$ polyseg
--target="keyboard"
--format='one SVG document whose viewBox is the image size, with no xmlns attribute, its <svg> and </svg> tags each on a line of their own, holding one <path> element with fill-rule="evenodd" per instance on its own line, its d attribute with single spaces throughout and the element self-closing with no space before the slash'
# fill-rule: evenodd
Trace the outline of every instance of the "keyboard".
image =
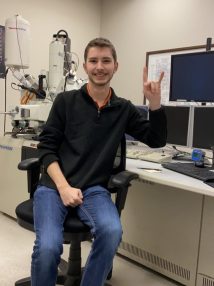
<svg viewBox="0 0 214 286">
<path fill-rule="evenodd" d="M 198 167 L 195 166 L 194 163 L 186 163 L 176 162 L 174 163 L 163 163 L 162 166 L 167 169 L 195 178 L 201 180 L 205 182 L 209 180 L 214 180 L 214 167 L 206 167 L 206 166 L 202 168 Z"/>
</svg>

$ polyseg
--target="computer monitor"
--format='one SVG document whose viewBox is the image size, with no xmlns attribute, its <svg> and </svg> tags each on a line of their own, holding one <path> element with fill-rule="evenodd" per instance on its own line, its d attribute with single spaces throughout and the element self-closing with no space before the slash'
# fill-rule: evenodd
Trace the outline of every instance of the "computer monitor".
<svg viewBox="0 0 214 286">
<path fill-rule="evenodd" d="M 184 146 L 188 146 L 188 136 L 190 112 L 190 107 L 188 106 L 164 106 L 165 111 L 167 119 L 167 144 L 178 145 Z"/>
<path fill-rule="evenodd" d="M 213 50 L 208 52 L 202 52 L 172 55 L 171 58 L 170 86 L 169 95 L 169 101 L 176 101 L 199 102 L 214 102 L 214 93 L 213 89 L 214 75 L 214 54 Z"/>
<path fill-rule="evenodd" d="M 202 107 L 195 107 L 194 110 L 193 131 L 193 137 L 192 146 L 195 148 L 210 149 L 212 145 L 213 147 L 214 145 L 214 131 L 213 127 L 214 119 L 214 107 L 206 107 L 200 106 Z"/>
</svg>

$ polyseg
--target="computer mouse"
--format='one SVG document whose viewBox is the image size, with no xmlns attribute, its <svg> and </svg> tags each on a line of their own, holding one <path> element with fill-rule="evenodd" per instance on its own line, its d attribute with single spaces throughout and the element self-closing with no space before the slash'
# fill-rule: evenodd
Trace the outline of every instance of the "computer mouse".
<svg viewBox="0 0 214 286">
<path fill-rule="evenodd" d="M 195 166 L 200 168 L 204 168 L 205 167 L 204 162 L 205 161 L 197 161 L 199 162 L 195 162 Z"/>
</svg>

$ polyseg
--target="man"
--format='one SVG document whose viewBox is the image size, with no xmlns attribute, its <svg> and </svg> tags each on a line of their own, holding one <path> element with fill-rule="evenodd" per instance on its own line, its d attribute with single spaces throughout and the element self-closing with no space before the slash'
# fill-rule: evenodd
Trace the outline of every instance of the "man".
<svg viewBox="0 0 214 286">
<path fill-rule="evenodd" d="M 88 83 L 79 90 L 60 93 L 55 100 L 45 127 L 40 136 L 40 141 L 38 148 L 44 169 L 40 183 L 34 195 L 34 214 L 36 238 L 32 259 L 32 286 L 54 286 L 57 274 L 57 269 L 62 251 L 63 237 L 62 227 L 69 207 L 75 207 L 78 215 L 83 222 L 88 225 L 94 238 L 92 248 L 86 264 L 82 279 L 81 286 L 102 286 L 112 266 L 113 259 L 122 236 L 122 229 L 118 213 L 107 189 L 107 183 L 111 173 L 116 152 L 124 132 L 152 147 L 160 147 L 165 145 L 166 139 L 166 120 L 164 112 L 160 104 L 160 88 L 163 72 L 157 82 L 148 82 L 146 69 L 144 69 L 143 79 L 144 85 L 144 94 L 149 101 L 150 115 L 150 121 L 144 120 L 131 102 L 125 99 L 117 97 L 114 91 L 110 86 L 110 81 L 117 70 L 118 66 L 115 48 L 109 40 L 102 38 L 96 38 L 87 45 L 84 56 L 84 69 L 88 76 Z"/>
</svg>

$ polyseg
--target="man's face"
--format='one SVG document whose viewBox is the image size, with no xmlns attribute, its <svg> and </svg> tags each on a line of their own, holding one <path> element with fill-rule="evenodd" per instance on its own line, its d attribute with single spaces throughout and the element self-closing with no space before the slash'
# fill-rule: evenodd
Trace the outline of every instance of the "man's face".
<svg viewBox="0 0 214 286">
<path fill-rule="evenodd" d="M 118 63 L 114 61 L 111 51 L 111 49 L 107 47 L 91 47 L 88 52 L 88 55 L 86 61 L 83 66 L 84 66 L 85 71 L 87 74 L 90 82 L 98 86 L 104 86 L 108 84 L 112 78 L 114 73 L 117 69 L 118 65 Z"/>
</svg>

